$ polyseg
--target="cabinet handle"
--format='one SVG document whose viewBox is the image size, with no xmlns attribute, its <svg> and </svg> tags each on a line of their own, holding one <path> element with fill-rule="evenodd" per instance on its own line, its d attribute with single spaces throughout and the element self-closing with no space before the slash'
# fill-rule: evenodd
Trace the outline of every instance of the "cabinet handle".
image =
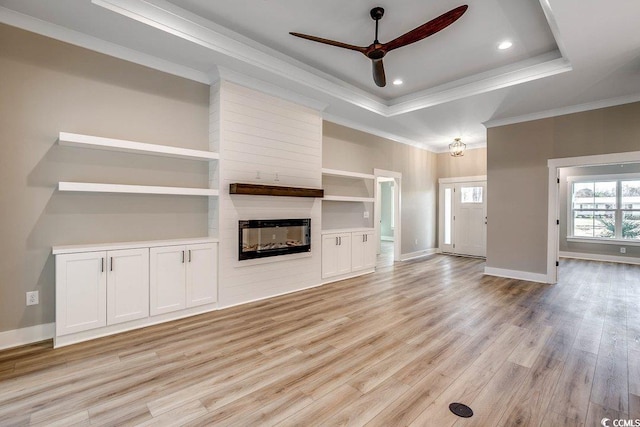
<svg viewBox="0 0 640 427">
<path fill-rule="evenodd" d="M 336 240 L 335 245 L 338 245 L 338 237 L 335 237 L 335 242 Z"/>
<path fill-rule="evenodd" d="M 339 237 L 339 243 L 341 246 L 341 237 Z"/>
<path fill-rule="evenodd" d="M 110 257 L 110 271 L 113 271 L 114 263 L 113 257 Z"/>
<path fill-rule="evenodd" d="M 186 262 L 185 261 L 185 252 L 183 249 L 182 254 L 182 263 Z"/>
<path fill-rule="evenodd" d="M 102 258 L 101 259 L 101 271 L 103 274 L 104 270 L 104 261 L 105 261 L 104 257 Z"/>
<path fill-rule="evenodd" d="M 191 250 L 189 250 L 188 253 L 188 262 L 191 263 Z"/>
</svg>

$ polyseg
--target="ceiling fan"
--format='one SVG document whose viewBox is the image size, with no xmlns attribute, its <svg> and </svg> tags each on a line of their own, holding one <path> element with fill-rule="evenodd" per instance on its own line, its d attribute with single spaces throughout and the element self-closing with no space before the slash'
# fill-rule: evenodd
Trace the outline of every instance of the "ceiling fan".
<svg viewBox="0 0 640 427">
<path fill-rule="evenodd" d="M 452 24 L 457 20 L 466 12 L 468 5 L 463 5 L 449 11 L 434 19 L 406 33 L 387 43 L 380 43 L 378 39 L 378 26 L 379 20 L 384 16 L 384 9 L 381 7 L 376 7 L 370 10 L 370 17 L 376 21 L 375 38 L 374 42 L 370 45 L 366 47 L 362 47 L 304 34 L 294 32 L 290 32 L 291 35 L 313 41 L 360 52 L 372 60 L 373 78 L 376 84 L 380 87 L 386 86 L 386 79 L 382 59 L 390 51 L 410 44 L 419 41 L 440 31 Z"/>
</svg>

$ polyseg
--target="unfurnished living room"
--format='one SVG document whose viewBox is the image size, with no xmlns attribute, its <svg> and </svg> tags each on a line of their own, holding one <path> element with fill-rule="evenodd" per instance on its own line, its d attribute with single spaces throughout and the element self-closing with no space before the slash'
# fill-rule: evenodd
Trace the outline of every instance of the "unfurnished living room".
<svg viewBox="0 0 640 427">
<path fill-rule="evenodd" d="M 295 426 L 640 426 L 640 2 L 625 0 L 565 0 L 407 1 L 0 0 L 0 387 L 0 426 Z"/>
</svg>

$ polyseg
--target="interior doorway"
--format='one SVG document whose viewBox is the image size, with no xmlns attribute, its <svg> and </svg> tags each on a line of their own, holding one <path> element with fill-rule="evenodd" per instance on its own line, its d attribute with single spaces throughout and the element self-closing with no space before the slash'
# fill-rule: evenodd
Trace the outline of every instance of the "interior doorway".
<svg viewBox="0 0 640 427">
<path fill-rule="evenodd" d="M 547 283 L 557 283 L 560 251 L 560 234 L 561 218 L 561 203 L 567 203 L 560 200 L 560 186 L 568 183 L 561 184 L 561 169 L 568 168 L 613 165 L 624 165 L 634 163 L 640 163 L 640 151 L 635 152 L 617 153 L 577 157 L 553 159 L 548 160 L 549 175 L 548 186 L 548 226 L 547 249 Z M 582 209 L 573 209 L 572 213 L 563 215 L 567 218 L 565 227 L 580 229 L 597 233 L 596 227 L 584 228 L 582 222 L 590 217 L 583 212 L 575 212 Z M 589 211 L 595 211 L 591 215 L 595 224 L 597 218 L 595 212 L 599 210 L 595 206 Z M 569 233 L 565 231 L 562 235 L 576 234 L 575 230 Z M 609 260 L 616 261 L 612 256 Z M 574 240 L 581 238 L 573 236 Z M 570 216 L 575 219 L 569 220 Z M 624 246 L 630 244 L 625 242 Z"/>
<path fill-rule="evenodd" d="M 395 234 L 395 211 L 394 207 L 395 193 L 395 181 L 393 178 L 379 177 L 377 179 L 380 191 L 380 242 L 394 242 Z"/>
<path fill-rule="evenodd" d="M 439 247 L 441 252 L 459 255 L 486 257 L 487 193 L 486 176 L 439 179 Z"/>
<path fill-rule="evenodd" d="M 376 178 L 375 193 L 375 201 L 374 224 L 376 230 L 377 250 L 378 255 L 382 254 L 383 243 L 388 249 L 390 242 L 393 246 L 393 261 L 400 261 L 401 249 L 401 173 L 387 170 L 375 169 L 374 174 Z"/>
</svg>

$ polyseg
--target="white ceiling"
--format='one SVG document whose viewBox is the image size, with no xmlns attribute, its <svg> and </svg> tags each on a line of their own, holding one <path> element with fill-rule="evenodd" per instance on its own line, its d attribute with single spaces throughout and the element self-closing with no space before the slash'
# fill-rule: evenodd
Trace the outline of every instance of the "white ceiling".
<svg viewBox="0 0 640 427">
<path fill-rule="evenodd" d="M 250 85 L 324 109 L 325 119 L 437 151 L 445 148 L 457 136 L 470 145 L 486 143 L 485 122 L 501 123 L 518 116 L 539 117 L 573 106 L 568 111 L 640 100 L 640 33 L 637 29 L 640 2 L 627 0 L 499 0 L 467 1 L 470 9 L 459 20 L 441 32 L 419 42 L 390 52 L 384 59 L 388 85 L 380 89 L 372 82 L 370 61 L 360 53 L 296 38 L 288 34 L 289 30 L 363 46 L 372 43 L 375 25 L 368 12 L 374 6 L 383 6 L 387 12 L 380 22 L 380 42 L 386 42 L 463 3 L 451 0 L 439 0 L 427 3 L 417 0 L 393 1 L 231 0 L 57 0 L 0 0 L 0 21 L 207 83 L 219 76 Z M 507 38 L 515 44 L 510 50 L 500 51 L 496 45 Z M 396 76 L 404 80 L 402 87 L 390 84 Z"/>
</svg>

